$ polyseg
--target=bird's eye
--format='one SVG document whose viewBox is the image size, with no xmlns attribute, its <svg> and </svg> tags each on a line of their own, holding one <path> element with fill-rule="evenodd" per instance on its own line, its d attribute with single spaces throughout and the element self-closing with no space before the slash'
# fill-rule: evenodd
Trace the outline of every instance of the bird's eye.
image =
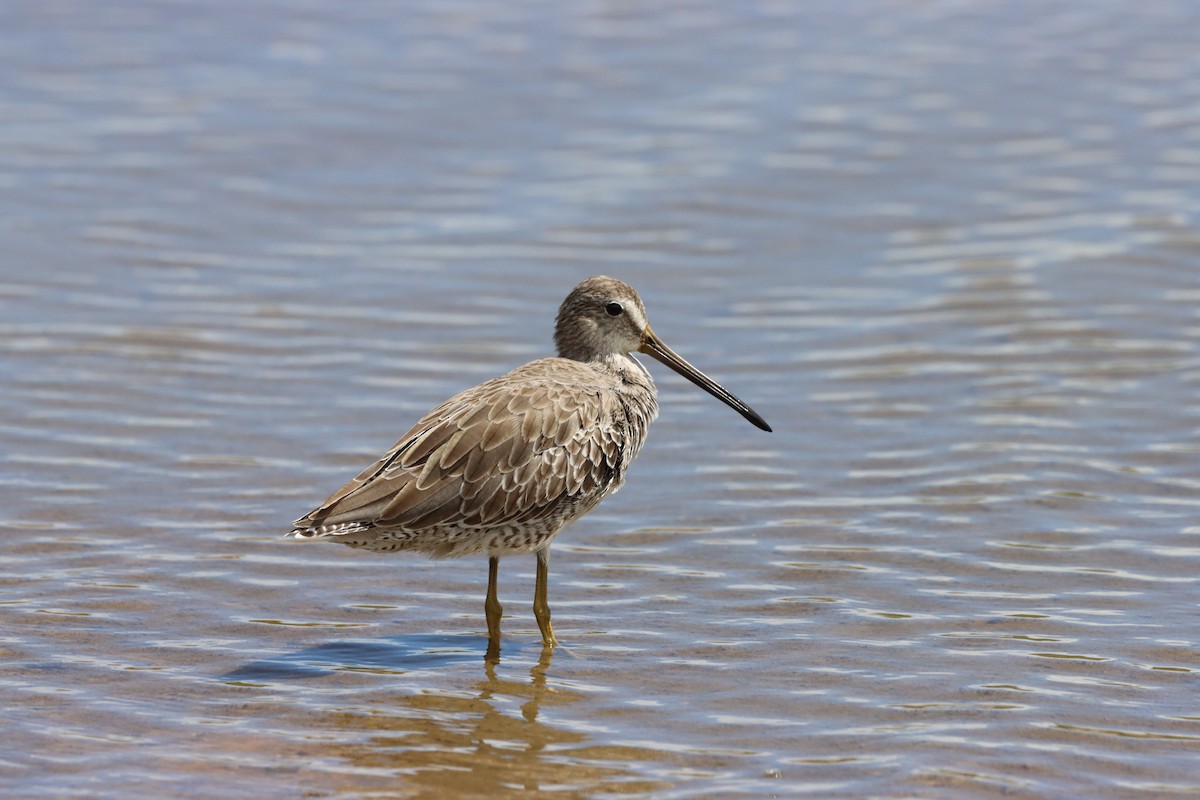
<svg viewBox="0 0 1200 800">
<path fill-rule="evenodd" d="M 610 302 L 605 309 L 608 315 L 615 317 L 620 315 L 623 311 L 622 305 L 616 302 Z"/>
</svg>

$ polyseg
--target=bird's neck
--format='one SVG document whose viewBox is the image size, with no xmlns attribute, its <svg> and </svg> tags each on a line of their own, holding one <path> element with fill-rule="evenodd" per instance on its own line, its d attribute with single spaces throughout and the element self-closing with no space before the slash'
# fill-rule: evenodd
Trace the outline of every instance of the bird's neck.
<svg viewBox="0 0 1200 800">
<path fill-rule="evenodd" d="M 654 383 L 649 372 L 643 364 L 631 354 L 621 353 L 615 353 L 600 357 L 597 361 L 602 364 L 606 370 L 617 375 L 624 384 L 646 389 L 653 391 Z"/>
</svg>

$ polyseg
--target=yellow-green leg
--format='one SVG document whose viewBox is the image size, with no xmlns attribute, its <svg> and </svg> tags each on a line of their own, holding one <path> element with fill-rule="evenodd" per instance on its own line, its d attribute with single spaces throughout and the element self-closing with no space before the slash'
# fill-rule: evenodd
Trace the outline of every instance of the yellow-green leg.
<svg viewBox="0 0 1200 800">
<path fill-rule="evenodd" d="M 485 611 L 488 629 L 489 642 L 488 646 L 487 657 L 493 659 L 498 659 L 501 634 L 500 625 L 502 609 L 497 596 L 498 557 L 489 557 L 489 576 L 487 593 L 485 603 Z"/>
<path fill-rule="evenodd" d="M 548 588 L 548 547 L 537 551 L 537 567 L 533 610 L 542 634 L 544 647 L 554 647 L 557 643 L 551 622 L 551 616 L 547 598 Z"/>
</svg>

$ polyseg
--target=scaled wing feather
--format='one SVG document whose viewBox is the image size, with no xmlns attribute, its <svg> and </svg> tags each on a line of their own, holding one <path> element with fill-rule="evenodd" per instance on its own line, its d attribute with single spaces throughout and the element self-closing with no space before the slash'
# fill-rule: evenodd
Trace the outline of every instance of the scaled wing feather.
<svg viewBox="0 0 1200 800">
<path fill-rule="evenodd" d="M 470 527 L 524 523 L 551 515 L 566 499 L 605 490 L 620 471 L 627 427 L 624 411 L 601 391 L 546 378 L 514 381 L 512 373 L 454 396 L 425 416 L 382 458 L 332 495 L 323 505 L 295 523 L 298 529 L 315 532 L 355 523 L 362 527 L 398 528 L 413 531 L 451 525 Z"/>
</svg>

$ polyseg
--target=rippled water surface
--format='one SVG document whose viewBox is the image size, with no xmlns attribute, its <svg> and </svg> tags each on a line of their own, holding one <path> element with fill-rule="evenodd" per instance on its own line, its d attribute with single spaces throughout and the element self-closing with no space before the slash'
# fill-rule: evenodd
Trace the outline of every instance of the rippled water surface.
<svg viewBox="0 0 1200 800">
<path fill-rule="evenodd" d="M 10 797 L 722 796 L 917 797 L 1186 795 L 1200 793 L 1200 314 L 1200 9 L 1189 2 L 529 3 L 104 2 L 10 0 L 0 7 L 0 605 L 1 788 Z M 484 663 L 484 561 L 439 562 L 282 541 L 287 525 L 382 451 L 425 410 L 451 393 L 547 352 L 554 311 L 570 286 L 589 273 L 617 274 L 640 288 L 660 336 L 757 408 L 776 428 L 769 436 L 655 364 L 664 409 L 624 490 L 556 541 L 550 597 L 563 647 L 543 655 L 532 614 L 533 558 L 503 561 L 505 650 L 498 666 Z"/>
</svg>

